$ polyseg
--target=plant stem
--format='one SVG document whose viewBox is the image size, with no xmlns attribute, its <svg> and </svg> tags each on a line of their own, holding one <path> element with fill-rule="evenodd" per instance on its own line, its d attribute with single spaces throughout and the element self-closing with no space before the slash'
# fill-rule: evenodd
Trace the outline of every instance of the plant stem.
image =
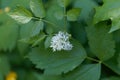
<svg viewBox="0 0 120 80">
<path fill-rule="evenodd" d="M 43 19 L 42 21 L 52 25 L 52 26 L 57 27 L 59 26 L 55 25 L 55 24 Z"/>
<path fill-rule="evenodd" d="M 39 20 L 38 21 L 41 19 L 35 17 L 31 17 L 35 20 Z"/>
<path fill-rule="evenodd" d="M 100 63 L 102 62 L 98 60 L 87 56 L 86 59 L 93 61 Z"/>
<path fill-rule="evenodd" d="M 35 17 L 32 18 L 39 21 L 42 21 L 46 23 L 50 24 L 55 27 L 59 27 L 53 23 L 51 23 L 51 22 L 44 19 L 40 19 Z"/>
<path fill-rule="evenodd" d="M 66 7 L 64 7 L 64 26 L 65 30 L 67 26 L 67 22 L 66 13 Z"/>
</svg>

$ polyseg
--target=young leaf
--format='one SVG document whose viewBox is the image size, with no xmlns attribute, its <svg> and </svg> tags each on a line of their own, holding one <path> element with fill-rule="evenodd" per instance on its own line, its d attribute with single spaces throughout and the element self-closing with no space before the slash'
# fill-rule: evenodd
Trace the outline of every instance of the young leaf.
<svg viewBox="0 0 120 80">
<path fill-rule="evenodd" d="M 74 8 L 68 11 L 67 12 L 67 20 L 70 21 L 77 21 L 78 17 L 79 19 L 80 11 L 81 11 L 80 8 Z"/>
<path fill-rule="evenodd" d="M 120 20 L 119 22 L 120 16 L 120 4 L 119 6 L 120 0 L 103 0 L 104 3 L 103 6 L 99 7 L 96 8 L 96 13 L 94 17 L 94 23 L 98 23 L 98 22 L 110 19 L 112 20 L 112 26 L 109 32 L 112 32 L 117 30 L 120 29 Z"/>
<path fill-rule="evenodd" d="M 43 30 L 44 26 L 44 22 L 40 21 L 36 21 L 34 26 L 33 27 L 31 35 L 31 37 L 38 35 L 40 32 L 41 31 Z"/>
<path fill-rule="evenodd" d="M 44 18 L 45 16 L 45 10 L 43 5 L 42 0 L 30 0 L 30 7 L 33 13 L 34 13 L 36 17 Z"/>
<path fill-rule="evenodd" d="M 103 22 L 104 23 L 99 23 L 99 24 L 95 26 L 89 27 L 86 28 L 88 38 L 90 47 L 92 52 L 101 60 L 103 61 L 106 60 L 110 59 L 112 56 L 113 58 L 113 56 L 115 52 L 115 48 L 114 50 L 115 46 L 115 42 L 112 37 L 112 36 L 113 35 L 108 33 L 109 27 Z"/>
<path fill-rule="evenodd" d="M 86 64 L 88 65 L 84 65 L 79 67 L 71 72 L 69 72 L 69 73 L 65 75 L 65 79 L 63 80 L 99 80 L 100 79 L 101 71 L 101 64 Z"/>
<path fill-rule="evenodd" d="M 62 7 L 67 7 L 70 3 L 71 0 L 57 0 L 58 4 Z"/>
<path fill-rule="evenodd" d="M 71 51 L 62 51 L 54 52 L 50 49 L 47 49 L 47 50 L 42 46 L 45 44 L 41 44 L 39 48 L 35 48 L 31 51 L 33 52 L 30 52 L 28 56 L 31 61 L 35 64 L 36 64 L 36 67 L 40 69 L 45 69 L 45 74 L 61 74 L 62 72 L 67 73 L 67 72 L 72 70 L 76 68 L 77 66 L 81 64 L 86 57 L 86 53 L 84 49 L 81 45 L 81 44 L 75 41 L 72 42 L 72 43 L 74 47 L 73 48 Z"/>
<path fill-rule="evenodd" d="M 16 9 L 8 13 L 9 16 L 18 22 L 24 24 L 29 22 L 32 18 L 32 14 L 27 10 L 23 7 L 19 6 L 16 8 Z"/>
</svg>

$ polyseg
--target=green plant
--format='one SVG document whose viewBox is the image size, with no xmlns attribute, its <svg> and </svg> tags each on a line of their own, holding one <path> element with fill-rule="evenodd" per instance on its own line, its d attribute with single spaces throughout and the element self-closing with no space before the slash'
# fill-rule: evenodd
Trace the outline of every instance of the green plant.
<svg viewBox="0 0 120 80">
<path fill-rule="evenodd" d="M 62 0 L 26 0 L 22 1 L 22 0 L 16 1 L 18 0 L 13 0 L 7 1 L 11 4 L 7 4 L 6 0 L 1 0 L 1 7 L 2 9 L 0 13 L 0 71 L 0 80 L 4 80 L 4 77 L 8 75 L 9 77 L 11 71 L 15 71 L 14 78 L 21 80 L 119 80 L 120 78 L 120 45 L 120 35 L 119 16 L 120 18 L 119 9 L 119 4 L 120 0 Z M 8 5 L 13 10 L 6 9 L 8 10 L 3 11 L 4 6 Z M 5 79 L 9 79 L 8 77 Z"/>
</svg>

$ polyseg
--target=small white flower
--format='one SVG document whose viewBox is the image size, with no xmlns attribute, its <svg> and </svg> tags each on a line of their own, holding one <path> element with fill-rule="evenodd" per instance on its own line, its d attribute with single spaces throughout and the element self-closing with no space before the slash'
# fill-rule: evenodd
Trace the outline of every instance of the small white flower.
<svg viewBox="0 0 120 80">
<path fill-rule="evenodd" d="M 51 42 L 51 46 L 50 46 L 53 50 L 54 51 L 68 50 L 71 50 L 73 46 L 70 42 L 69 40 L 70 36 L 70 34 L 69 34 L 66 32 L 67 33 L 60 31 L 59 30 L 58 34 L 54 34 L 56 35 L 52 37 Z"/>
</svg>

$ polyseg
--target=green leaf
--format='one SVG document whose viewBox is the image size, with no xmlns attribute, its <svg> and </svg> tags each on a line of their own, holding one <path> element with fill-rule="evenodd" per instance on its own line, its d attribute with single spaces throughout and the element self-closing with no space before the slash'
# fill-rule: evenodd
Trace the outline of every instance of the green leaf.
<svg viewBox="0 0 120 80">
<path fill-rule="evenodd" d="M 10 65 L 8 60 L 6 56 L 4 55 L 0 55 L 0 73 L 5 76 L 6 75 L 10 72 Z"/>
<path fill-rule="evenodd" d="M 81 44 L 75 41 L 72 41 L 73 46 L 74 46 L 72 50 L 70 51 L 62 51 L 54 52 L 50 49 L 47 49 L 47 50 L 42 46 L 45 44 L 40 45 L 40 47 L 39 48 L 35 48 L 31 51 L 33 52 L 30 52 L 28 56 L 31 61 L 35 64 L 36 64 L 36 67 L 40 69 L 45 69 L 45 74 L 61 74 L 62 72 L 67 73 L 67 72 L 72 70 L 76 68 L 77 66 L 81 64 L 86 57 L 86 53 L 84 49 L 81 45 Z"/>
<path fill-rule="evenodd" d="M 60 11 L 55 12 L 54 17 L 55 15 L 56 19 L 61 20 L 64 18 L 64 12 L 60 10 Z"/>
<path fill-rule="evenodd" d="M 37 17 L 44 18 L 46 16 L 45 13 L 46 15 L 45 11 L 42 1 L 43 0 L 30 0 L 30 7 L 32 11 L 35 15 Z"/>
<path fill-rule="evenodd" d="M 29 22 L 32 18 L 32 14 L 27 10 L 23 7 L 19 6 L 16 8 L 16 9 L 8 13 L 9 16 L 18 22 L 24 24 Z"/>
<path fill-rule="evenodd" d="M 88 65 L 83 65 L 77 68 L 71 72 L 69 72 L 66 76 L 65 74 L 65 79 L 63 80 L 99 80 L 100 79 L 101 71 L 101 64 L 86 64 Z"/>
<path fill-rule="evenodd" d="M 79 22 L 74 22 L 70 25 L 73 27 L 70 27 L 70 29 L 72 36 L 73 37 L 79 41 L 81 42 L 79 43 L 86 44 L 87 40 L 87 37 L 85 29 L 86 26 L 83 24 Z"/>
<path fill-rule="evenodd" d="M 42 21 L 36 21 L 34 26 L 33 27 L 31 34 L 31 37 L 38 35 L 43 29 L 44 27 L 44 22 Z"/>
<path fill-rule="evenodd" d="M 38 80 L 63 80 L 61 76 L 62 75 L 46 75 L 40 74 L 42 75 L 35 73 L 35 75 L 37 79 Z"/>
<path fill-rule="evenodd" d="M 81 10 L 80 16 L 79 19 L 80 20 L 83 22 L 88 23 L 86 24 L 91 24 L 93 19 L 94 12 L 94 8 L 99 5 L 93 0 L 74 0 L 73 7 L 76 8 L 80 8 Z"/>
<path fill-rule="evenodd" d="M 120 75 L 120 67 L 118 65 L 118 59 L 117 61 L 119 54 L 117 52 L 114 56 L 114 57 L 111 58 L 111 59 L 104 62 L 102 63 L 106 66 L 119 75 Z"/>
<path fill-rule="evenodd" d="M 44 43 L 45 47 L 45 48 L 49 48 L 51 43 L 50 44 L 52 37 L 52 35 L 51 35 L 46 38 Z"/>
<path fill-rule="evenodd" d="M 70 4 L 71 0 L 57 0 L 58 4 L 62 7 L 66 7 Z"/>
<path fill-rule="evenodd" d="M 117 60 L 118 62 L 118 66 L 120 69 L 120 52 Z"/>
<path fill-rule="evenodd" d="M 112 56 L 113 58 L 113 56 L 115 52 L 114 47 L 115 49 L 115 42 L 112 37 L 112 36 L 113 35 L 108 33 L 109 27 L 103 22 L 104 23 L 100 23 L 95 26 L 91 26 L 86 28 L 88 38 L 90 47 L 92 52 L 101 60 L 103 61 L 106 60 L 110 59 Z"/>
<path fill-rule="evenodd" d="M 42 32 L 39 36 L 39 38 L 32 44 L 32 48 L 33 47 L 40 44 L 42 41 L 43 40 L 45 39 L 46 35 L 43 33 Z"/>
<path fill-rule="evenodd" d="M 25 80 L 40 80 L 40 79 L 38 79 L 38 76 L 35 76 L 39 74 L 33 72 L 26 73 L 26 77 Z M 39 76 L 41 76 L 39 75 Z M 42 80 L 42 79 L 41 80 Z"/>
<path fill-rule="evenodd" d="M 15 24 L 7 24 L 1 27 L 0 28 L 0 50 L 5 50 L 3 51 L 9 50 L 10 52 L 13 48 L 14 50 L 14 48 L 16 45 L 18 33 L 18 26 Z"/>
<path fill-rule="evenodd" d="M 33 45 L 31 46 L 33 47 L 40 44 L 42 41 L 42 39 L 43 41 L 46 36 L 42 31 L 39 35 L 32 37 L 24 38 L 18 41 L 25 43 Z"/>
<path fill-rule="evenodd" d="M 98 23 L 98 22 L 110 19 L 112 20 L 112 26 L 109 32 L 112 32 L 117 30 L 120 29 L 120 20 L 119 22 L 120 16 L 120 12 L 119 14 L 120 10 L 120 4 L 119 6 L 120 0 L 105 0 L 102 2 L 104 2 L 103 6 L 99 7 L 96 8 L 96 13 L 94 17 L 94 23 Z"/>
<path fill-rule="evenodd" d="M 120 77 L 114 76 L 113 76 L 106 78 L 100 80 L 120 80 Z"/>
<path fill-rule="evenodd" d="M 4 80 L 2 73 L 0 71 L 0 80 Z"/>
<path fill-rule="evenodd" d="M 20 39 L 19 41 L 24 43 L 31 44 L 32 44 L 39 39 L 39 36 L 33 36 L 35 37 L 31 37 Z"/>
<path fill-rule="evenodd" d="M 34 24 L 34 22 L 30 21 L 29 23 L 22 25 L 21 24 L 20 31 L 19 40 L 23 39 L 28 38 L 31 36 L 31 32 L 33 28 Z M 22 42 L 19 42 L 18 40 L 18 42 L 17 46 L 20 53 L 22 54 L 27 53 L 28 49 L 28 45 L 30 44 L 26 44 Z"/>
<path fill-rule="evenodd" d="M 10 1 L 5 0 L 1 0 L 1 7 L 3 8 L 7 7 L 14 8 L 18 5 L 23 6 L 29 8 L 29 3 L 28 5 L 29 1 L 30 0 L 23 0 L 25 1 L 21 0 L 8 0 Z"/>
<path fill-rule="evenodd" d="M 46 16 L 46 20 L 54 24 L 55 25 L 49 24 L 47 22 L 45 29 L 48 34 L 55 33 L 59 31 L 66 31 L 67 30 L 63 23 L 64 23 L 64 19 L 57 19 L 55 16 L 55 12 L 63 12 L 63 8 L 62 8 L 57 4 L 56 0 L 53 0 L 49 6 L 48 7 Z"/>
<path fill-rule="evenodd" d="M 0 23 L 2 23 L 2 25 L 0 25 L 0 50 L 4 50 L 5 51 L 9 50 L 10 51 L 14 49 L 15 48 L 18 36 L 18 26 L 10 19 L 5 15 L 3 14 L 0 15 L 1 19 L 0 17 Z M 5 18 L 6 17 L 8 18 Z"/>
<path fill-rule="evenodd" d="M 79 17 L 81 11 L 80 8 L 74 8 L 68 11 L 67 12 L 67 20 L 70 21 L 77 21 L 77 20 Z"/>
</svg>

